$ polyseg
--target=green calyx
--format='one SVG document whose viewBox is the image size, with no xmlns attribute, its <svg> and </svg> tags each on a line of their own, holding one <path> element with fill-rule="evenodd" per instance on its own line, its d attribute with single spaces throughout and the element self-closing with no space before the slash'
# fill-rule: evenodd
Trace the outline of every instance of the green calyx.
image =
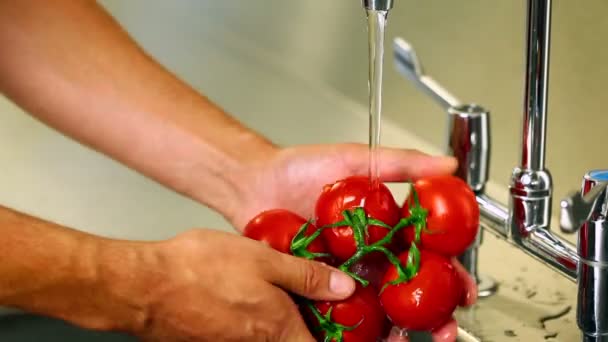
<svg viewBox="0 0 608 342">
<path fill-rule="evenodd" d="M 417 275 L 420 265 L 420 251 L 415 243 L 412 243 L 408 252 L 408 257 L 406 266 L 396 266 L 398 275 L 397 279 L 391 281 L 384 284 L 380 292 L 381 294 L 389 285 L 398 285 L 402 283 L 405 283 L 412 279 Z M 400 260 L 396 259 L 397 263 L 401 265 Z M 392 265 L 396 265 L 395 262 L 391 261 Z"/>
<path fill-rule="evenodd" d="M 384 285 L 381 291 L 390 285 L 397 285 L 408 281 L 417 275 L 420 265 L 420 251 L 418 247 L 422 232 L 427 232 L 426 225 L 426 219 L 428 215 L 428 211 L 420 206 L 418 195 L 414 187 L 412 185 L 412 192 L 413 204 L 410 204 L 410 215 L 402 219 L 393 227 L 373 218 L 368 218 L 363 208 L 356 208 L 351 211 L 347 210 L 343 212 L 344 220 L 340 222 L 330 225 L 330 227 L 346 226 L 350 226 L 353 231 L 353 235 L 356 244 L 357 250 L 353 256 L 339 266 L 340 270 L 348 274 L 364 286 L 368 286 L 369 282 L 350 271 L 352 266 L 366 255 L 373 252 L 380 252 L 384 254 L 388 260 L 397 270 L 398 278 Z M 414 226 L 414 241 L 412 241 L 408 254 L 408 259 L 405 267 L 402 263 L 386 246 L 392 242 L 395 235 L 401 230 L 410 226 Z M 370 244 L 366 244 L 365 239 L 368 235 L 368 230 L 370 225 L 378 226 L 390 229 L 385 237 L 374 243 Z"/>
<path fill-rule="evenodd" d="M 306 232 L 311 222 L 305 222 L 299 229 L 297 233 L 294 237 L 291 242 L 290 251 L 292 255 L 303 258 L 308 259 L 312 259 L 324 257 L 329 257 L 330 255 L 326 253 L 314 253 L 309 251 L 308 248 L 314 241 L 314 240 L 320 236 L 322 229 L 317 229 L 314 233 L 309 236 L 306 236 Z"/>
<path fill-rule="evenodd" d="M 347 209 L 342 212 L 343 220 L 332 224 L 321 227 L 321 229 L 350 226 L 353 231 L 353 235 L 357 247 L 365 246 L 365 238 L 369 236 L 369 226 L 379 226 L 390 230 L 392 227 L 379 220 L 373 218 L 369 218 L 366 213 L 364 208 L 360 207 L 352 209 Z"/>
<path fill-rule="evenodd" d="M 351 227 L 356 248 L 356 252 L 338 268 L 365 287 L 369 285 L 369 281 L 350 271 L 351 267 L 369 253 L 376 252 L 384 254 L 388 261 L 397 269 L 397 278 L 385 284 L 380 291 L 381 293 L 389 286 L 408 282 L 417 275 L 420 267 L 420 251 L 418 247 L 422 232 L 431 234 L 436 232 L 428 230 L 426 226 L 428 211 L 420 205 L 418 194 L 412 185 L 412 202 L 409 206 L 409 216 L 400 220 L 395 226 L 391 226 L 379 220 L 368 217 L 364 208 L 359 207 L 342 211 L 343 220 L 335 223 L 317 228 L 313 233 L 307 237 L 306 233 L 311 223 L 307 222 L 301 226 L 291 243 L 290 250 L 294 256 L 310 259 L 330 256 L 329 254 L 309 252 L 308 248 L 321 234 L 324 229 L 339 227 Z M 333 322 L 331 318 L 333 307 L 329 308 L 325 315 L 321 314 L 311 301 L 306 300 L 306 304 L 315 317 L 318 323 L 317 330 L 324 333 L 324 342 L 343 342 L 344 332 L 354 330 L 362 323 L 363 319 L 354 326 L 346 326 Z M 387 248 L 397 233 L 408 227 L 414 227 L 414 238 L 409 249 L 407 261 L 404 265 L 398 257 Z M 380 240 L 370 244 L 366 243 L 369 233 L 369 226 L 375 226 L 384 228 L 388 230 L 387 234 Z"/>
<path fill-rule="evenodd" d="M 363 322 L 363 318 L 356 324 L 352 326 L 348 326 L 342 325 L 332 321 L 331 316 L 333 310 L 333 306 L 329 308 L 325 315 L 321 314 L 321 312 L 309 301 L 305 301 L 308 308 L 314 315 L 318 323 L 317 331 L 323 331 L 324 335 L 324 342 L 343 342 L 344 338 L 343 334 L 346 331 L 351 331 L 355 329 Z"/>
<path fill-rule="evenodd" d="M 396 267 L 398 275 L 397 279 L 384 285 L 383 290 L 389 285 L 397 285 L 408 281 L 414 277 L 418 272 L 420 264 L 420 251 L 418 247 L 422 232 L 434 233 L 426 229 L 426 220 L 429 212 L 420 205 L 418 195 L 413 185 L 411 198 L 414 202 L 409 205 L 410 216 L 402 219 L 393 227 L 379 220 L 368 217 L 364 208 L 359 207 L 342 211 L 343 220 L 338 222 L 320 227 L 308 237 L 306 231 L 311 223 L 307 222 L 302 225 L 292 240 L 290 251 L 295 256 L 310 259 L 330 256 L 329 254 L 309 252 L 308 248 L 314 240 L 318 238 L 324 229 L 339 227 L 348 227 L 352 229 L 356 247 L 356 252 L 338 268 L 345 272 L 365 287 L 369 285 L 369 281 L 350 271 L 352 266 L 366 255 L 373 252 L 379 252 L 384 254 L 392 265 Z M 397 256 L 387 248 L 399 231 L 412 225 L 414 229 L 414 240 L 411 244 L 406 265 L 402 264 Z M 369 235 L 369 226 L 376 226 L 385 228 L 389 231 L 382 239 L 371 244 L 365 243 Z"/>
</svg>

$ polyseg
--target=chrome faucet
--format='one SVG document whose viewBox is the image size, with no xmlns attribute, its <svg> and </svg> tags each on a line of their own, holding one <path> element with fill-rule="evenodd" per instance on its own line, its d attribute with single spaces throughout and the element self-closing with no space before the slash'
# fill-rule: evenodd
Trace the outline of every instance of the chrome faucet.
<svg viewBox="0 0 608 342">
<path fill-rule="evenodd" d="M 477 280 L 481 297 L 491 295 L 497 288 L 494 281 L 477 273 L 477 250 L 480 246 L 483 230 L 497 235 L 578 284 L 577 323 L 582 331 L 583 341 L 608 341 L 608 170 L 596 170 L 588 172 L 584 177 L 582 190 L 561 201 L 560 229 L 566 233 L 578 233 L 578 243 L 576 247 L 551 232 L 552 178 L 545 165 L 545 153 L 551 13 L 551 0 L 527 0 L 527 38 L 521 162 L 511 173 L 509 207 L 484 194 L 484 187 L 487 181 L 490 155 L 490 112 L 476 104 L 463 104 L 425 73 L 412 46 L 402 39 L 396 37 L 394 44 L 396 66 L 398 70 L 441 105 L 448 112 L 448 133 L 447 150 L 459 160 L 459 168 L 456 174 L 467 181 L 476 194 L 480 209 L 482 230 L 474 244 L 459 259 Z"/>
<path fill-rule="evenodd" d="M 362 0 L 362 4 L 365 9 L 367 10 L 384 11 L 388 11 L 392 9 L 394 0 Z"/>
<path fill-rule="evenodd" d="M 448 120 L 447 152 L 458 159 L 458 168 L 455 175 L 466 181 L 474 192 L 479 196 L 483 196 L 484 188 L 488 178 L 490 154 L 490 138 L 489 111 L 477 104 L 464 104 L 432 78 L 425 74 L 422 66 L 412 46 L 400 37 L 394 40 L 396 68 L 404 75 L 430 96 L 447 112 Z M 478 274 L 477 267 L 477 252 L 482 240 L 483 231 L 480 230 L 475 241 L 459 259 L 472 276 L 477 280 L 480 297 L 488 297 L 497 290 L 497 283 L 491 278 Z"/>
</svg>

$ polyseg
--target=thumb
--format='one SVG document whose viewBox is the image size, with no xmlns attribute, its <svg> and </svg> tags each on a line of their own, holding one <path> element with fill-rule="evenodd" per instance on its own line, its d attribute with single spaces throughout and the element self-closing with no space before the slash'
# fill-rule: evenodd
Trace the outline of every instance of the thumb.
<svg viewBox="0 0 608 342">
<path fill-rule="evenodd" d="M 347 298 L 355 291 L 355 281 L 350 276 L 343 272 L 319 262 L 308 260 L 277 252 L 273 254 L 273 260 L 266 276 L 266 280 L 288 291 L 310 299 L 323 300 L 339 300 Z"/>
<path fill-rule="evenodd" d="M 382 181 L 387 182 L 401 182 L 428 176 L 450 174 L 454 172 L 457 167 L 457 162 L 453 157 L 443 156 L 432 156 L 423 152 L 413 149 L 390 148 L 387 147 L 379 149 L 379 165 Z M 350 168 L 358 173 L 367 172 L 369 165 L 369 149 L 367 145 L 359 144 L 350 144 L 342 154 L 342 158 Z"/>
</svg>

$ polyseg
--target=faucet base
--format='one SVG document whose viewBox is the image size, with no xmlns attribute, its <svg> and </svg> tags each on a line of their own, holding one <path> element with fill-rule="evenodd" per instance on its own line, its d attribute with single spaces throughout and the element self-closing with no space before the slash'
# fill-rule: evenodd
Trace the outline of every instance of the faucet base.
<svg viewBox="0 0 608 342">
<path fill-rule="evenodd" d="M 481 226 L 474 242 L 462 255 L 458 256 L 458 259 L 463 266 L 476 282 L 478 289 L 478 298 L 486 298 L 496 293 L 499 284 L 492 278 L 486 275 L 478 275 L 478 262 L 479 254 L 478 252 L 483 239 L 483 231 Z"/>
<path fill-rule="evenodd" d="M 593 336 L 591 335 L 583 334 L 582 342 L 608 342 L 608 335 L 599 335 Z"/>
<path fill-rule="evenodd" d="M 497 292 L 499 286 L 497 282 L 492 278 L 486 275 L 480 275 L 477 280 L 478 292 L 478 298 L 486 298 L 491 296 Z"/>
</svg>

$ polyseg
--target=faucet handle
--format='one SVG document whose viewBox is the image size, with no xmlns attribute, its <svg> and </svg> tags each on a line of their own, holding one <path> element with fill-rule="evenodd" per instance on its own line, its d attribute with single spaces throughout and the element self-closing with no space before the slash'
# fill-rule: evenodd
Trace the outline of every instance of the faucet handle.
<svg viewBox="0 0 608 342">
<path fill-rule="evenodd" d="M 561 230 L 566 233 L 574 233 L 587 221 L 602 216 L 607 216 L 608 206 L 608 191 L 606 191 L 608 184 L 608 170 L 595 170 L 587 173 L 584 177 L 581 191 L 573 194 L 561 201 L 560 226 Z"/>
<path fill-rule="evenodd" d="M 394 43 L 394 51 L 397 70 L 416 85 L 420 89 L 432 97 L 448 114 L 448 127 L 447 152 L 458 160 L 458 168 L 455 175 L 466 181 L 472 189 L 477 192 L 482 191 L 488 179 L 490 151 L 490 134 L 489 111 L 477 104 L 463 104 L 455 97 L 429 76 L 425 74 L 421 63 L 414 49 L 408 42 L 401 38 L 395 38 Z"/>
<path fill-rule="evenodd" d="M 460 106 L 460 101 L 432 78 L 424 73 L 422 65 L 413 47 L 408 42 L 398 37 L 394 39 L 394 53 L 396 69 L 411 81 L 419 88 L 429 95 L 446 110 Z"/>
</svg>

